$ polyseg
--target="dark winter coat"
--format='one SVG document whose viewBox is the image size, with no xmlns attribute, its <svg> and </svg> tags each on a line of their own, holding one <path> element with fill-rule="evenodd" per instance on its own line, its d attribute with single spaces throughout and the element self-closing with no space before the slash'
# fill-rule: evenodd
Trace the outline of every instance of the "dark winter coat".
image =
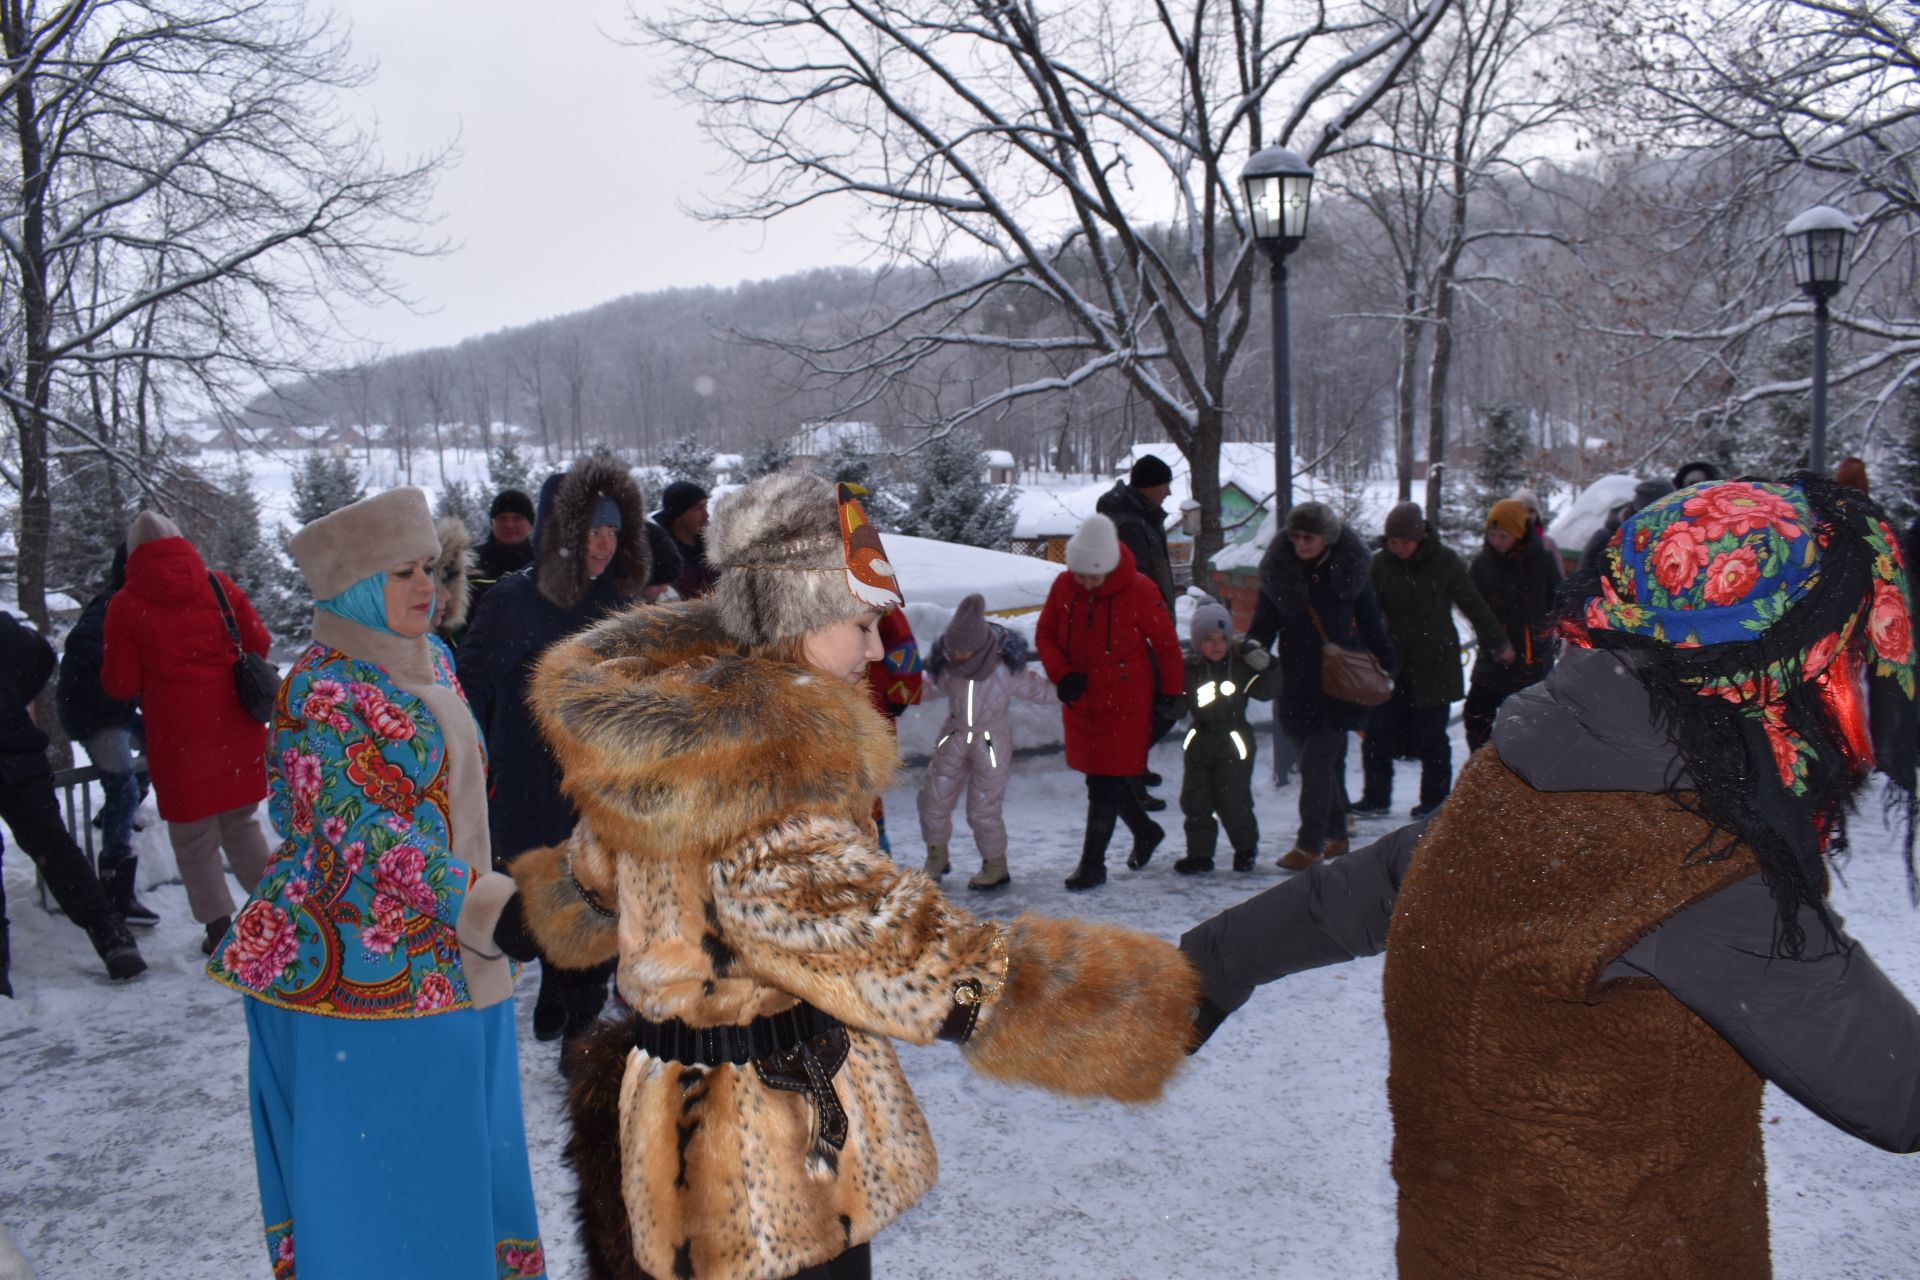
<svg viewBox="0 0 1920 1280">
<path fill-rule="evenodd" d="M 1834 1125 L 1885 1150 L 1920 1150 L 1920 1016 L 1862 948 L 1803 905 L 1804 958 L 1774 955 L 1778 923 L 1771 893 L 1748 859 L 1747 875 L 1703 896 L 1663 890 L 1628 906 L 1657 914 L 1642 934 L 1627 928 L 1593 960 L 1598 998 L 1566 1001 L 1568 1012 L 1594 1019 L 1617 1016 L 1622 1002 L 1646 1000 L 1625 979 L 1650 979 L 1732 1048 L 1716 1065 L 1714 1079 L 1744 1099 L 1756 1089 L 1747 1078 L 1757 1071 Z M 1537 878 L 1540 831 L 1555 797 L 1582 792 L 1656 810 L 1672 805 L 1655 793 L 1689 784 L 1668 734 L 1653 722 L 1646 691 L 1613 656 L 1571 648 L 1550 676 L 1504 703 L 1487 758 L 1517 796 L 1471 840 L 1428 844 L 1419 823 L 1236 906 L 1188 932 L 1181 943 L 1205 978 L 1209 999 L 1226 1011 L 1240 1007 L 1258 985 L 1301 971 L 1400 946 L 1401 884 L 1430 856 L 1452 871 L 1494 832 L 1525 824 L 1528 840 L 1510 864 L 1520 880 Z M 1589 895 L 1566 880 L 1570 898 L 1541 937 L 1560 939 L 1576 914 L 1588 919 L 1610 889 Z M 1634 851 L 1634 864 L 1680 871 L 1689 849 L 1649 842 Z M 1611 827 L 1585 822 L 1553 827 L 1555 841 L 1612 846 Z M 1666 1084 L 1681 1074 L 1667 1071 L 1657 1090 L 1670 1104 L 1650 1109 L 1637 1097 L 1628 1113 L 1655 1128 L 1679 1111 Z M 1611 1125 L 1623 1115 L 1618 1103 L 1582 1091 L 1582 1113 Z M 1662 1181 L 1644 1197 L 1656 1201 L 1697 1183 L 1702 1164 L 1682 1159 L 1689 1176 Z M 1483 930 L 1455 921 L 1434 959 L 1452 965 L 1462 952 L 1457 940 Z M 1747 1249 L 1754 1216 L 1749 1204 L 1743 1221 L 1710 1223 L 1711 1233 L 1734 1233 L 1734 1252 Z M 1671 1273 L 1645 1259 L 1593 1268 L 1593 1275 L 1650 1275 Z M 1580 1124 L 1578 1118 L 1530 1107 L 1528 1123 Z M 1490 1225 L 1535 1228 L 1543 1219 L 1529 1211 L 1523 1221 L 1495 1219 Z M 1445 814 L 1479 779 L 1464 773 Z M 1572 1096 L 1570 1076 L 1537 1097 Z M 1486 909 L 1509 901 L 1498 891 L 1479 895 Z M 1734 859 L 1697 866 L 1742 871 Z M 1498 1119 L 1499 1107 L 1474 1106 L 1473 1113 Z M 1633 1244 L 1616 1225 L 1609 1245 Z M 1755 1128 L 1749 1107 L 1741 1132 Z M 1583 1149 L 1570 1138 L 1562 1151 Z"/>
<path fill-rule="evenodd" d="M 1123 478 L 1096 501 L 1096 511 L 1107 516 L 1114 522 L 1119 539 L 1133 554 L 1137 570 L 1153 582 L 1171 613 L 1178 593 L 1173 577 L 1165 525 L 1165 511 L 1150 502 Z"/>
<path fill-rule="evenodd" d="M 106 614 L 114 592 L 102 592 L 90 600 L 66 638 L 60 661 L 56 703 L 61 726 L 70 738 L 79 741 L 108 730 L 128 727 L 137 707 L 133 701 L 111 698 L 101 686 L 100 675 L 104 657 Z"/>
<path fill-rule="evenodd" d="M 1085 693 L 1062 709 L 1068 767 L 1092 776 L 1132 777 L 1146 771 L 1148 740 L 1156 691 L 1172 696 L 1182 693 L 1183 668 L 1173 622 L 1155 585 L 1135 568 L 1131 550 L 1122 544 L 1119 565 L 1093 593 L 1081 588 L 1070 571 L 1061 573 L 1052 586 L 1036 629 L 1036 645 L 1047 675 L 1056 685 L 1071 672 L 1087 676 Z"/>
<path fill-rule="evenodd" d="M 666 530 L 680 558 L 681 571 L 673 583 L 676 593 L 683 600 L 697 599 L 707 594 L 718 580 L 719 574 L 708 565 L 702 538 L 692 543 L 682 542 L 656 514 L 655 523 Z"/>
<path fill-rule="evenodd" d="M 649 587 L 673 586 L 681 576 L 684 566 L 678 543 L 666 529 L 649 518 L 645 526 L 651 565 L 647 583 Z"/>
<path fill-rule="evenodd" d="M 1474 586 L 1495 614 L 1516 654 L 1512 665 L 1495 664 L 1484 645 L 1476 662 L 1476 677 L 1480 667 L 1499 667 L 1500 678 L 1522 685 L 1537 680 L 1553 665 L 1554 648 L 1551 624 L 1561 577 L 1548 552 L 1530 535 L 1504 554 L 1484 545 L 1471 562 L 1470 575 Z"/>
<path fill-rule="evenodd" d="M 1282 682 L 1277 712 L 1282 732 L 1296 739 L 1309 737 L 1325 728 L 1362 729 L 1370 709 L 1328 697 L 1321 686 L 1322 636 L 1353 650 L 1368 649 L 1390 673 L 1398 662 L 1369 581 L 1369 554 L 1357 533 L 1349 526 L 1313 563 L 1301 561 L 1286 538 L 1279 536 L 1264 554 L 1259 569 L 1260 589 L 1248 638 L 1263 647 L 1276 645 Z"/>
<path fill-rule="evenodd" d="M 1412 687 L 1413 706 L 1425 708 L 1449 704 L 1466 696 L 1460 642 L 1453 615 L 1456 607 L 1474 628 L 1482 649 L 1497 649 L 1506 643 L 1504 627 L 1471 581 L 1466 562 L 1429 531 L 1411 557 L 1404 561 L 1385 548 L 1374 553 L 1369 578 L 1401 668 L 1398 677 Z"/>
<path fill-rule="evenodd" d="M 125 588 L 114 594 L 107 610 L 101 684 L 107 696 L 141 701 L 146 729 L 146 756 L 161 818 L 172 823 L 189 823 L 263 800 L 267 794 L 267 727 L 252 719 L 240 703 L 233 675 L 236 654 L 203 560 L 187 538 L 177 536 L 144 543 L 129 555 Z M 271 639 L 245 594 L 224 573 L 216 573 L 248 652 L 265 656 Z"/>
<path fill-rule="evenodd" d="M 524 851 L 566 839 L 578 817 L 560 790 L 559 768 L 535 726 L 526 698 L 533 665 L 549 645 L 632 603 L 649 580 L 650 566 L 640 491 L 620 463 L 590 458 L 543 486 L 539 508 L 536 561 L 527 568 L 502 579 L 481 600 L 457 655 L 457 673 L 488 747 L 490 768 L 489 821 L 496 862 L 503 864 Z M 598 579 L 586 577 L 584 553 L 591 511 L 603 491 L 620 503 L 623 526 L 614 560 Z"/>
<path fill-rule="evenodd" d="M 28 715 L 28 707 L 53 674 L 55 654 L 47 640 L 10 613 L 0 609 L 0 783 L 13 783 L 52 772 L 45 752 L 50 740 Z"/>
<path fill-rule="evenodd" d="M 1213 663 L 1197 652 L 1187 652 L 1184 661 L 1184 711 L 1191 719 L 1184 745 L 1187 762 L 1251 758 L 1254 741 L 1247 715 L 1248 700 L 1271 702 L 1279 692 L 1279 673 L 1271 664 L 1266 671 L 1255 672 L 1238 646 L 1233 646 L 1224 659 Z"/>
<path fill-rule="evenodd" d="M 468 583 L 468 600 L 465 626 L 469 625 L 486 593 L 503 578 L 531 565 L 534 555 L 534 542 L 531 536 L 517 544 L 499 544 L 490 536 L 474 548 L 474 561 Z M 464 643 L 464 629 L 460 638 Z"/>
</svg>

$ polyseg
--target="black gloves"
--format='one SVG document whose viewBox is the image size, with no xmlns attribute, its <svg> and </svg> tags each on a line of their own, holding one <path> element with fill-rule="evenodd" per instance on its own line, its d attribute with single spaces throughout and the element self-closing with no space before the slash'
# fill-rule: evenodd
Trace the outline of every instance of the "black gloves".
<svg viewBox="0 0 1920 1280">
<path fill-rule="evenodd" d="M 1153 699 L 1152 712 L 1154 719 L 1170 725 L 1186 714 L 1184 695 L 1157 693 Z"/>
<path fill-rule="evenodd" d="M 1060 702 L 1064 705 L 1070 705 L 1086 692 L 1088 681 L 1087 676 L 1079 672 L 1070 672 L 1055 685 Z"/>
<path fill-rule="evenodd" d="M 1225 1020 L 1229 1015 L 1229 1011 L 1223 1009 L 1206 996 L 1202 997 L 1194 1013 L 1195 1037 L 1188 1051 L 1189 1055 L 1197 1052 Z"/>
<path fill-rule="evenodd" d="M 539 950 L 526 926 L 520 893 L 515 891 L 503 908 L 494 930 L 494 941 L 499 950 L 512 959 L 523 963 L 535 960 L 539 955 Z"/>
</svg>

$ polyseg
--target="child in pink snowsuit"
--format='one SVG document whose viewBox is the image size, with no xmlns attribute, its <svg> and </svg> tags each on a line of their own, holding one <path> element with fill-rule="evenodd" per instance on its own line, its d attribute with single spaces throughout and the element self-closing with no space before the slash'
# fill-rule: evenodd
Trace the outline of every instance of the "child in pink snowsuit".
<svg viewBox="0 0 1920 1280">
<path fill-rule="evenodd" d="M 972 890 L 995 890 L 1011 882 L 1006 860 L 1007 838 L 1002 805 L 1012 761 L 1011 701 L 1017 697 L 1042 705 L 1057 704 L 1057 694 L 1042 672 L 1027 667 L 1023 641 L 1004 628 L 986 621 L 983 596 L 974 593 L 962 600 L 946 630 L 926 660 L 923 694 L 937 694 L 948 699 L 949 709 L 917 799 L 926 855 L 925 873 L 938 879 L 949 870 L 948 846 L 952 833 L 954 807 L 964 789 L 966 796 L 966 816 L 982 860 L 981 870 L 967 882 Z"/>
</svg>

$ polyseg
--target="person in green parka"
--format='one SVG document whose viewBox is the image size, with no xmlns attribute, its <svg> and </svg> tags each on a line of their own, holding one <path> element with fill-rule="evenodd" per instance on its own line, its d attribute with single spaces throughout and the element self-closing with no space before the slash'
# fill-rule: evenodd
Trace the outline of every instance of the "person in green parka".
<svg viewBox="0 0 1920 1280">
<path fill-rule="evenodd" d="M 1185 710 L 1192 720 L 1183 742 L 1184 770 L 1181 798 L 1188 853 L 1173 866 L 1177 873 L 1193 875 L 1212 871 L 1219 827 L 1225 826 L 1236 872 L 1251 872 L 1256 862 L 1258 831 L 1251 791 L 1255 739 L 1245 714 L 1248 700 L 1272 701 L 1280 683 L 1267 673 L 1273 658 L 1267 650 L 1249 642 L 1235 649 L 1230 613 L 1216 603 L 1196 607 L 1188 628 L 1192 651 L 1185 656 Z"/>
<path fill-rule="evenodd" d="M 1402 661 L 1391 699 L 1372 711 L 1363 744 L 1364 791 L 1354 808 L 1355 813 L 1383 813 L 1391 808 L 1394 758 L 1407 753 L 1422 762 L 1420 797 L 1412 815 L 1422 818 L 1437 808 L 1451 790 L 1452 764 L 1448 723 L 1451 704 L 1465 697 L 1460 640 L 1453 617 L 1456 607 L 1474 629 L 1484 652 L 1496 662 L 1510 665 L 1515 655 L 1501 622 L 1472 581 L 1466 563 L 1431 531 L 1418 503 L 1404 502 L 1391 509 L 1384 524 L 1385 546 L 1374 554 L 1369 575 L 1393 644 Z"/>
</svg>

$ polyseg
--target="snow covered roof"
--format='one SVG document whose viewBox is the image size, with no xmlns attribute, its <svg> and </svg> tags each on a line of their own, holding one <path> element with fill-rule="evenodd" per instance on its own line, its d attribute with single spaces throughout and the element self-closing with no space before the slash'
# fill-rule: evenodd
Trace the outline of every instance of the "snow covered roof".
<svg viewBox="0 0 1920 1280">
<path fill-rule="evenodd" d="M 1052 585 L 1065 566 L 1037 558 L 895 533 L 881 535 L 886 552 L 909 602 L 955 608 L 963 597 L 976 591 L 984 596 L 988 613 L 1035 608 L 1043 604 Z"/>
<path fill-rule="evenodd" d="M 999 468 L 1012 469 L 1017 465 L 1011 451 L 996 449 L 986 451 L 987 466 L 991 468 Z"/>
</svg>

